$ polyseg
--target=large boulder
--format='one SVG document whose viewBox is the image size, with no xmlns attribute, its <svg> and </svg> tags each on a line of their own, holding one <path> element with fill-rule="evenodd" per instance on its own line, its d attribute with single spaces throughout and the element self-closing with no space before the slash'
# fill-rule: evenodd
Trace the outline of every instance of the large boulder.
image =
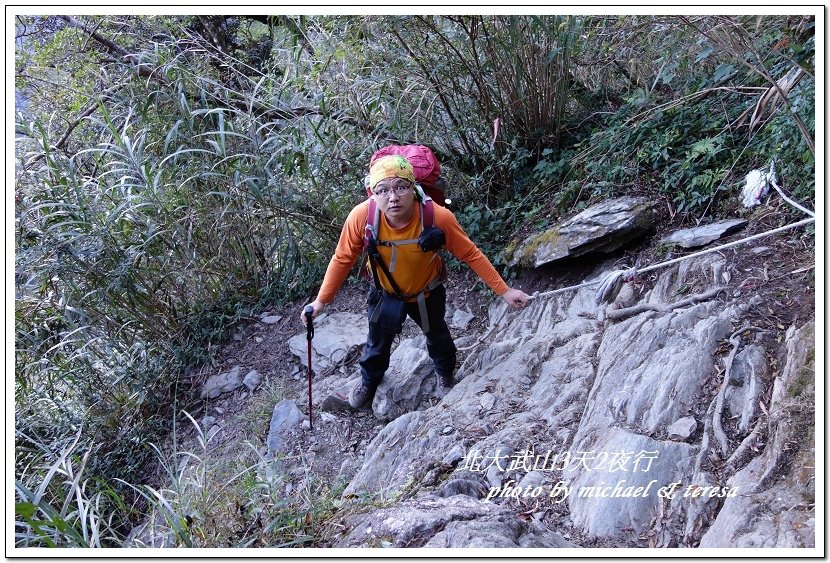
<svg viewBox="0 0 830 563">
<path fill-rule="evenodd" d="M 426 338 L 421 336 L 413 339 L 406 339 L 397 344 L 391 354 L 389 367 L 376 391 L 372 407 L 375 417 L 379 420 L 388 422 L 404 414 L 421 408 L 429 398 L 434 396 L 437 381 L 434 372 L 433 363 L 426 350 Z M 339 407 L 343 410 L 350 410 L 342 404 L 342 400 L 347 399 L 349 392 L 361 379 L 360 368 L 356 366 L 349 370 L 339 370 L 329 374 L 316 375 L 313 381 L 312 403 L 326 409 Z M 330 396 L 337 396 L 341 401 L 326 401 Z"/>
<path fill-rule="evenodd" d="M 314 336 L 312 343 L 312 366 L 315 373 L 321 373 L 339 364 L 351 356 L 355 355 L 360 347 L 365 344 L 368 327 L 368 320 L 365 315 L 350 313 L 335 313 L 330 315 L 322 315 L 315 320 Z M 292 353 L 296 355 L 302 364 L 307 367 L 307 346 L 306 331 L 289 338 L 288 345 Z"/>
<path fill-rule="evenodd" d="M 380 420 L 389 421 L 403 414 L 416 410 L 426 399 L 432 395 L 436 387 L 436 377 L 434 373 L 433 363 L 425 348 L 426 342 L 425 336 L 401 341 L 390 357 L 390 365 L 376 391 L 373 403 L 374 414 Z"/>
<path fill-rule="evenodd" d="M 520 265 L 528 267 L 538 267 L 565 258 L 570 258 L 596 252 L 609 253 L 645 234 L 652 229 L 655 218 L 655 205 L 644 198 L 624 197 L 606 201 L 592 206 L 564 222 L 530 238 L 520 245 L 510 263 L 511 266 Z"/>
</svg>

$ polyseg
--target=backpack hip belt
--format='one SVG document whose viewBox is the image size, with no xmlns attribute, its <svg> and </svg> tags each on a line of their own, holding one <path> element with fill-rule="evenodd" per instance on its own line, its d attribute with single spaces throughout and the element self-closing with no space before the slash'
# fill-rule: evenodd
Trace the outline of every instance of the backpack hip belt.
<svg viewBox="0 0 830 563">
<path fill-rule="evenodd" d="M 375 287 L 383 292 L 383 299 L 389 298 L 404 301 L 415 296 L 421 320 L 420 326 L 426 335 L 430 329 L 430 325 L 425 301 L 427 292 L 430 292 L 442 285 L 443 281 L 442 277 L 438 275 L 421 291 L 415 294 L 398 295 L 388 292 L 377 284 Z M 381 307 L 375 307 L 369 322 L 377 322 L 381 312 Z"/>
</svg>

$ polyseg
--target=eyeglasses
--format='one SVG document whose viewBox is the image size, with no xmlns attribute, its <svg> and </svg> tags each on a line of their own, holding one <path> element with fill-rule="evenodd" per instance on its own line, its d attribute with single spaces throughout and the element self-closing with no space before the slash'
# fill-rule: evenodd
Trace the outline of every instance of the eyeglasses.
<svg viewBox="0 0 830 563">
<path fill-rule="evenodd" d="M 397 185 L 390 188 L 386 187 L 382 187 L 374 191 L 375 195 L 382 198 L 388 198 L 394 190 L 395 195 L 401 196 L 405 195 L 410 189 L 412 186 L 408 183 L 405 185 Z"/>
</svg>

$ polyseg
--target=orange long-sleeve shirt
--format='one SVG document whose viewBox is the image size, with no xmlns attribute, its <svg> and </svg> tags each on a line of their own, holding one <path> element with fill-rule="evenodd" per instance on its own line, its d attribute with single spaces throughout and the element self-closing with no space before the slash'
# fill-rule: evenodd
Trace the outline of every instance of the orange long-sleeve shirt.
<svg viewBox="0 0 830 563">
<path fill-rule="evenodd" d="M 368 213 L 369 204 L 368 200 L 353 208 L 346 220 L 333 256 L 329 264 L 317 297 L 320 302 L 327 304 L 331 303 L 357 260 L 363 252 L 363 239 Z M 499 296 L 505 293 L 509 288 L 487 258 L 466 235 L 450 210 L 434 204 L 434 224 L 445 233 L 445 248 L 457 258 L 465 263 Z M 416 244 L 397 246 L 395 266 L 391 274 L 404 294 L 414 294 L 419 292 L 440 273 L 442 259 L 434 252 L 423 252 Z M 420 220 L 421 206 L 416 202 L 413 217 L 407 226 L 399 229 L 392 229 L 381 212 L 378 228 L 378 239 L 382 241 L 418 239 L 421 229 Z M 387 267 L 391 265 L 392 247 L 379 245 L 378 249 Z M 381 284 L 388 292 L 395 292 L 382 272 L 378 272 Z"/>
</svg>

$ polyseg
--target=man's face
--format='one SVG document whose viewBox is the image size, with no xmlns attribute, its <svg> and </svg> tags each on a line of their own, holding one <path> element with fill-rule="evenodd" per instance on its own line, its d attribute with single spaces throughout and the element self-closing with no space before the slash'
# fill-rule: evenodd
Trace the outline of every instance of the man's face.
<svg viewBox="0 0 830 563">
<path fill-rule="evenodd" d="M 415 195 L 412 182 L 408 180 L 400 178 L 387 178 L 377 183 L 373 191 L 375 199 L 380 210 L 387 218 L 399 222 L 411 220 L 415 199 Z"/>
</svg>

